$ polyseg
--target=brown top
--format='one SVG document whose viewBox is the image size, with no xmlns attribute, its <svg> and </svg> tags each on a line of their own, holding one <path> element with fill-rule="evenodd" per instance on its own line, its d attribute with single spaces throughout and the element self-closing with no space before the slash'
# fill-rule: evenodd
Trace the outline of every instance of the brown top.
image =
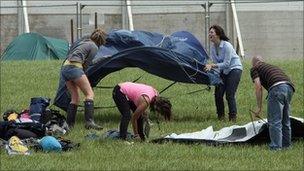
<svg viewBox="0 0 304 171">
<path fill-rule="evenodd" d="M 293 83 L 291 82 L 289 77 L 283 72 L 283 70 L 276 66 L 263 62 L 259 62 L 257 65 L 251 68 L 250 72 L 252 80 L 253 80 L 258 77 L 259 77 L 262 85 L 268 92 L 269 90 L 269 88 L 275 84 L 279 82 L 284 81 L 291 85 L 291 86 L 293 89 L 293 91 L 295 91 L 295 87 Z"/>
</svg>

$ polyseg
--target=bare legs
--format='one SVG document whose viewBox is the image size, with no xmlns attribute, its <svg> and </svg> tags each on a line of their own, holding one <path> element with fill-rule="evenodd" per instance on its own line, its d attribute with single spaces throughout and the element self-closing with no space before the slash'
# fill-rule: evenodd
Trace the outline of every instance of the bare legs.
<svg viewBox="0 0 304 171">
<path fill-rule="evenodd" d="M 79 89 L 84 93 L 85 97 L 84 105 L 85 111 L 85 120 L 86 122 L 85 127 L 88 129 L 98 129 L 96 130 L 102 129 L 102 127 L 94 123 L 93 117 L 94 113 L 94 100 L 93 102 L 94 97 L 94 93 L 88 79 L 86 75 L 82 75 L 81 77 L 76 79 L 72 81 L 67 81 L 66 84 L 67 88 L 69 91 L 71 95 L 71 102 L 68 110 L 67 121 L 70 127 L 74 127 L 73 126 L 75 122 L 75 118 L 77 110 L 77 107 L 80 101 Z"/>
</svg>

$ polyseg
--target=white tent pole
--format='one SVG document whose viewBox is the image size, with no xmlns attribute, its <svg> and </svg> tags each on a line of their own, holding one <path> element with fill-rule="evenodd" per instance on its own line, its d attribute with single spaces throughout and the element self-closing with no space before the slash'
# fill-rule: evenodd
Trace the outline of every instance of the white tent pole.
<svg viewBox="0 0 304 171">
<path fill-rule="evenodd" d="M 19 8 L 17 8 L 18 22 L 18 35 L 20 35 L 24 33 L 24 26 L 23 22 L 24 24 L 23 18 L 23 14 L 22 10 L 23 12 L 22 8 L 17 7 Z M 22 6 L 22 4 L 21 0 L 17 0 L 17 6 Z"/>
<path fill-rule="evenodd" d="M 121 14 L 122 18 L 122 29 L 126 29 L 127 28 L 126 24 L 127 26 L 126 15 L 126 4 L 125 0 L 122 0 L 121 3 L 121 12 L 122 16 Z"/>
<path fill-rule="evenodd" d="M 25 27 L 25 33 L 29 33 L 30 32 L 29 27 L 28 14 L 26 4 L 27 6 L 26 0 L 22 0 L 22 4 L 23 8 L 22 6 L 23 12 L 24 21 Z"/>
<path fill-rule="evenodd" d="M 129 30 L 133 31 L 134 29 L 133 23 L 133 19 L 131 5 L 131 0 L 126 0 L 127 9 L 128 19 L 129 23 L 128 21 L 129 25 Z"/>
<path fill-rule="evenodd" d="M 233 16 L 234 21 L 236 29 L 238 41 L 240 50 L 240 54 L 241 58 L 244 58 L 245 55 L 244 52 L 243 44 L 241 34 L 239 25 L 238 18 L 235 5 L 235 1 L 234 0 L 230 0 L 231 4 L 231 5 Z"/>
</svg>

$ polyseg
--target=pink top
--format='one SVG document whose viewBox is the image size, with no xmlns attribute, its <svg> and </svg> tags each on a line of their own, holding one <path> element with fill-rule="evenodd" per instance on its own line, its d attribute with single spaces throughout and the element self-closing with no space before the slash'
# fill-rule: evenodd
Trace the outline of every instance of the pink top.
<svg viewBox="0 0 304 171">
<path fill-rule="evenodd" d="M 141 95 L 147 95 L 149 99 L 148 100 L 149 104 L 150 103 L 152 99 L 156 96 L 158 96 L 158 92 L 152 87 L 148 85 L 137 83 L 128 82 L 124 82 L 119 84 L 120 88 L 120 91 L 124 94 L 125 94 L 127 98 L 133 102 L 134 102 L 135 105 L 138 106 L 138 101 Z"/>
</svg>

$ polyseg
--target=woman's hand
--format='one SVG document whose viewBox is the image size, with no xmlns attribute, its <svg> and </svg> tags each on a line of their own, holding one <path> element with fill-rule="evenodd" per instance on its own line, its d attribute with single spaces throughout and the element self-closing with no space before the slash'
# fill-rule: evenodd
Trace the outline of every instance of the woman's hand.
<svg viewBox="0 0 304 171">
<path fill-rule="evenodd" d="M 211 70 L 214 64 L 206 64 L 204 68 L 204 72 L 205 70 L 206 72 Z"/>
</svg>

